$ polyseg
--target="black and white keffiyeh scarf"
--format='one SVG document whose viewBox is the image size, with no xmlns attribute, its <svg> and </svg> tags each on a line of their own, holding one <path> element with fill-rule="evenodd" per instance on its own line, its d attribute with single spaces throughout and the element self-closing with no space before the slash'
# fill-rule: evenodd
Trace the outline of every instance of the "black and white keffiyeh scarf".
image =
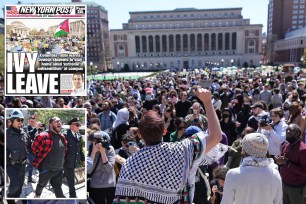
<svg viewBox="0 0 306 204">
<path fill-rule="evenodd" d="M 116 188 L 116 196 L 141 197 L 157 203 L 173 203 L 182 199 L 182 192 L 188 180 L 189 191 L 192 195 L 194 184 L 194 178 L 196 170 L 199 165 L 204 165 L 214 163 L 223 156 L 227 149 L 225 145 L 220 144 L 204 155 L 206 143 L 204 138 L 208 135 L 203 132 L 193 135 L 191 138 L 185 139 L 181 142 L 171 143 L 161 143 L 157 145 L 146 147 L 140 150 L 127 160 L 125 164 L 122 166 Z M 194 196 L 190 195 L 190 199 Z"/>
<path fill-rule="evenodd" d="M 191 139 L 186 139 L 181 142 L 173 143 L 161 143 L 157 145 L 146 147 L 140 150 L 127 160 L 126 164 L 122 166 L 116 189 L 116 196 L 135 196 L 147 198 L 148 200 L 159 203 L 173 203 L 181 199 L 181 195 L 186 183 L 189 169 L 191 167 L 193 160 L 195 146 Z"/>
</svg>

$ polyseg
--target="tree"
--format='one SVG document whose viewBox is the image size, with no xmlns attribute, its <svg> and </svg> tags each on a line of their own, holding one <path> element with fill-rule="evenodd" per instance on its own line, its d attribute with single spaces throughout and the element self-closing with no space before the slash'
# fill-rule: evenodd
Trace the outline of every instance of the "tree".
<svg viewBox="0 0 306 204">
<path fill-rule="evenodd" d="M 34 112 L 37 112 L 39 117 L 39 119 L 42 123 L 47 124 L 48 124 L 50 119 L 55 116 L 60 118 L 61 119 L 63 124 L 68 124 L 68 123 L 72 118 L 79 117 L 81 123 L 85 124 L 85 111 L 83 110 L 79 110 L 69 109 L 65 110 L 59 109 L 54 109 L 50 110 L 28 110 L 30 115 L 34 114 Z"/>
</svg>

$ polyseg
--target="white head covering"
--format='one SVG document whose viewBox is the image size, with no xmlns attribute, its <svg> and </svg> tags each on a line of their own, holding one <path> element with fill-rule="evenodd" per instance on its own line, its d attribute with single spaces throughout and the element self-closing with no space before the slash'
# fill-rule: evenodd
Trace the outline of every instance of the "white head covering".
<svg viewBox="0 0 306 204">
<path fill-rule="evenodd" d="M 129 122 L 128 124 L 129 114 L 129 110 L 127 108 L 123 108 L 119 110 L 117 114 L 117 118 L 114 123 L 113 122 L 112 128 L 115 129 L 120 125 L 123 124 L 127 124 L 128 126 Z"/>
</svg>

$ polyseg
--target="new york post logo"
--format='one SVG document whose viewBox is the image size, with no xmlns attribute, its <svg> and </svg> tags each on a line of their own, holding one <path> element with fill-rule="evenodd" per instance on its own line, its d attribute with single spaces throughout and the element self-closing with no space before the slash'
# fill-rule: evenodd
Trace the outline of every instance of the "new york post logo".
<svg viewBox="0 0 306 204">
<path fill-rule="evenodd" d="M 18 11 L 16 6 L 6 6 L 7 15 L 8 14 L 10 15 L 19 14 L 19 11 Z"/>
</svg>

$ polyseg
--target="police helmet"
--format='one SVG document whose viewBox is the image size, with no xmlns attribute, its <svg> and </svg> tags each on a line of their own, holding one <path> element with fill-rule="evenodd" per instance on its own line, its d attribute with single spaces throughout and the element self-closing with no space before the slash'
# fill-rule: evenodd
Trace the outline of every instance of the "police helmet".
<svg viewBox="0 0 306 204">
<path fill-rule="evenodd" d="M 9 119 L 19 118 L 24 119 L 24 116 L 22 112 L 18 109 L 14 109 L 10 111 L 8 118 Z"/>
</svg>

